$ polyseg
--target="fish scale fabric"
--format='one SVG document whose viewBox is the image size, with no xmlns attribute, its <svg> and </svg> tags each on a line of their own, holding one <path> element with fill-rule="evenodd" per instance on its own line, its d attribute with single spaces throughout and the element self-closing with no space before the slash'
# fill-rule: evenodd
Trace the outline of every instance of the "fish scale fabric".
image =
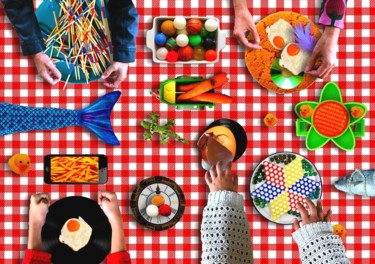
<svg viewBox="0 0 375 264">
<path fill-rule="evenodd" d="M 0 103 L 0 135 L 4 135 L 31 130 L 51 130 L 68 126 L 79 125 L 80 121 L 79 112 L 73 110 L 53 108 L 30 108 L 22 106 L 3 103 Z"/>
</svg>

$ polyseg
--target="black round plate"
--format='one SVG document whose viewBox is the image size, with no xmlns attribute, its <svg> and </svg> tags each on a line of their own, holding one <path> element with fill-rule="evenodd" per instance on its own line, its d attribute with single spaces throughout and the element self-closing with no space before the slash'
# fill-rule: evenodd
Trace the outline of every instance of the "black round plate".
<svg viewBox="0 0 375 264">
<path fill-rule="evenodd" d="M 229 128 L 235 137 L 236 141 L 236 153 L 233 161 L 235 161 L 239 159 L 244 153 L 246 149 L 247 143 L 247 136 L 245 131 L 243 127 L 238 123 L 230 119 L 219 119 L 210 124 L 205 130 L 205 131 L 213 127 L 218 126 L 223 126 Z"/>
<path fill-rule="evenodd" d="M 42 230 L 42 238 L 43 250 L 52 254 L 52 263 L 56 264 L 63 263 L 70 263 L 68 264 L 79 263 L 100 263 L 107 256 L 110 251 L 111 245 L 111 238 L 112 232 L 110 224 L 106 216 L 96 201 L 84 197 L 74 196 L 61 199 L 50 206 L 49 211 L 46 218 L 46 222 Z M 77 218 L 80 216 L 92 227 L 92 234 L 88 243 L 85 247 L 76 252 L 74 251 L 68 246 L 59 241 L 61 230 L 66 221 L 71 218 Z"/>
</svg>

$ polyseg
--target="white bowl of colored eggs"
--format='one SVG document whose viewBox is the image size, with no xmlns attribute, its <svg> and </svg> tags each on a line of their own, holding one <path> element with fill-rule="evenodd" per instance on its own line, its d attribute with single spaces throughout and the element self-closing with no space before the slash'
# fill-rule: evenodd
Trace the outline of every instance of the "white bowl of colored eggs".
<svg viewBox="0 0 375 264">
<path fill-rule="evenodd" d="M 219 59 L 219 53 L 225 46 L 225 33 L 220 30 L 219 21 L 216 17 L 189 17 L 178 16 L 174 17 L 155 17 L 153 21 L 153 28 L 146 33 L 146 46 L 152 50 L 153 57 L 153 61 L 157 63 L 197 64 L 216 63 Z"/>
</svg>

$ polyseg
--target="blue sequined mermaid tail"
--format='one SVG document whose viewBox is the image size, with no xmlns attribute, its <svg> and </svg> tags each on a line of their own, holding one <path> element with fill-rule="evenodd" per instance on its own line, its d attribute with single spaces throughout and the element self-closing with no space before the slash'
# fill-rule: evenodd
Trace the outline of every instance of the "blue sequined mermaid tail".
<svg viewBox="0 0 375 264">
<path fill-rule="evenodd" d="M 0 103 L 0 135 L 4 135 L 33 130 L 51 130 L 71 126 L 82 126 L 86 128 L 100 139 L 108 144 L 118 146 L 120 143 L 113 131 L 110 121 L 110 115 L 114 105 L 117 101 L 121 94 L 119 91 L 114 91 L 103 96 L 87 107 L 81 110 L 73 110 L 54 108 L 34 108 L 11 104 L 5 103 Z"/>
</svg>

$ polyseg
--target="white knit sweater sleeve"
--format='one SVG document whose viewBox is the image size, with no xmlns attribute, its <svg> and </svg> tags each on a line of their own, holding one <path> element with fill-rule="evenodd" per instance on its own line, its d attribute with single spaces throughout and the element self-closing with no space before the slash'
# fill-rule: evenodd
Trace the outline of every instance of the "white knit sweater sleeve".
<svg viewBox="0 0 375 264">
<path fill-rule="evenodd" d="M 219 264 L 221 263 L 230 264 L 253 263 L 252 248 L 249 231 L 249 227 L 247 217 L 244 211 L 243 195 L 228 191 L 217 191 L 209 194 L 207 206 L 204 208 L 201 229 L 202 251 L 202 264 Z"/>
<path fill-rule="evenodd" d="M 334 234 L 332 228 L 331 224 L 327 222 L 315 222 L 317 223 L 308 224 L 303 226 L 293 233 L 292 235 L 299 247 L 300 256 L 303 264 L 346 264 L 350 263 L 350 262 L 345 253 L 345 250 L 340 237 Z"/>
</svg>

